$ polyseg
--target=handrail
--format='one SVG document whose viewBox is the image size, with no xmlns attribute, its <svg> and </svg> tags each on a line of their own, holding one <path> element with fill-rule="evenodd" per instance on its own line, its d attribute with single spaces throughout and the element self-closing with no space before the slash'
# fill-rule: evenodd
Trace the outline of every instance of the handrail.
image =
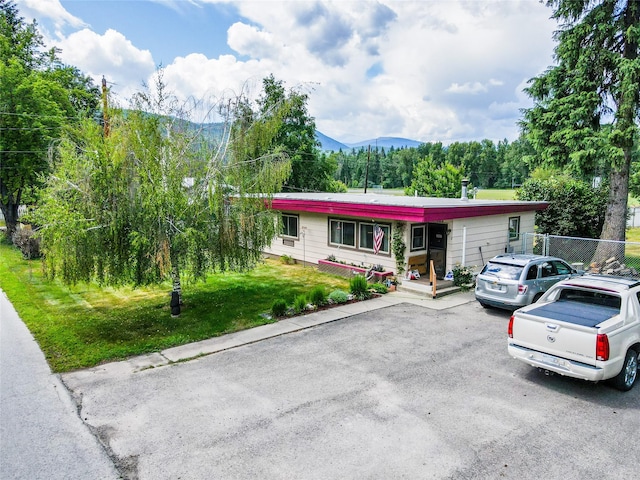
<svg viewBox="0 0 640 480">
<path fill-rule="evenodd" d="M 435 269 L 433 260 L 430 260 L 430 274 L 429 272 L 430 278 L 430 282 L 432 286 L 432 298 L 436 299 L 436 282 L 437 284 Z"/>
</svg>

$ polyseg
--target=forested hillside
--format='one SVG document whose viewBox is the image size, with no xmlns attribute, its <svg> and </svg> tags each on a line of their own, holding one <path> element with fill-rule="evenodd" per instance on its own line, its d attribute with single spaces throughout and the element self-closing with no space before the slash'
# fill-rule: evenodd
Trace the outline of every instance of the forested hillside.
<svg viewBox="0 0 640 480">
<path fill-rule="evenodd" d="M 489 140 L 460 143 L 456 142 L 446 146 L 439 142 L 423 144 L 416 148 L 390 149 L 379 148 L 370 150 L 363 148 L 327 154 L 330 159 L 336 162 L 337 168 L 334 177 L 349 187 L 363 187 L 367 176 L 369 185 L 380 185 L 385 188 L 405 188 L 411 185 L 414 169 L 417 164 L 427 158 L 432 160 L 436 168 L 440 168 L 447 163 L 462 170 L 463 175 L 470 179 L 472 185 L 485 188 L 510 188 L 520 185 L 537 165 L 534 151 L 528 142 L 520 139 L 510 143 L 506 140 L 495 143 Z M 592 172 L 596 175 L 600 175 L 604 172 Z"/>
</svg>

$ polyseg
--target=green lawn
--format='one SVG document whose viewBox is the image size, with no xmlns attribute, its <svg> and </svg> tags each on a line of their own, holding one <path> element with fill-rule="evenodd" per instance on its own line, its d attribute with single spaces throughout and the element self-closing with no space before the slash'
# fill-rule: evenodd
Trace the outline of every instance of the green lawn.
<svg viewBox="0 0 640 480">
<path fill-rule="evenodd" d="M 211 275 L 206 282 L 183 282 L 184 307 L 179 318 L 171 318 L 169 303 L 171 284 L 141 288 L 102 288 L 94 284 L 67 286 L 57 281 L 49 281 L 43 278 L 39 261 L 25 261 L 17 250 L 4 244 L 0 244 L 0 285 L 40 345 L 52 369 L 58 372 L 93 366 L 105 362 L 151 352 L 273 322 L 260 314 L 269 312 L 275 299 L 283 298 L 291 305 L 296 296 L 308 293 L 315 285 L 323 285 L 327 293 L 335 289 L 349 290 L 348 279 L 317 272 L 312 266 L 286 265 L 270 259 L 250 272 Z"/>
<path fill-rule="evenodd" d="M 626 262 L 631 265 L 638 269 L 640 268 L 640 227 L 636 227 L 632 228 L 628 228 L 626 232 L 626 242 L 633 242 L 635 243 L 627 243 L 625 250 Z"/>
<path fill-rule="evenodd" d="M 515 195 L 515 189 L 479 189 L 475 198 L 485 200 L 513 200 Z M 387 194 L 391 195 L 404 196 L 404 189 L 383 189 L 385 190 L 370 188 L 366 191 L 370 193 Z M 351 188 L 347 191 L 350 193 L 357 193 L 361 194 L 365 192 L 363 188 Z M 473 190 L 470 190 L 468 193 L 471 198 L 473 197 Z"/>
<path fill-rule="evenodd" d="M 479 189 L 477 192 L 476 199 L 483 200 L 515 200 L 515 189 Z M 469 195 L 473 198 L 473 191 L 469 191 Z"/>
</svg>

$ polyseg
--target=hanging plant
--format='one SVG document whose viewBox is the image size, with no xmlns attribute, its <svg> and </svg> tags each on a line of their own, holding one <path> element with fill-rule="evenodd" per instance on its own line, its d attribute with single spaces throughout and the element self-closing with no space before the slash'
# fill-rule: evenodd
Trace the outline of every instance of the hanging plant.
<svg viewBox="0 0 640 480">
<path fill-rule="evenodd" d="M 395 227 L 393 231 L 392 240 L 392 249 L 393 253 L 396 263 L 397 275 L 401 275 L 405 270 L 405 256 L 406 246 L 404 240 L 404 222 L 397 222 Z"/>
</svg>

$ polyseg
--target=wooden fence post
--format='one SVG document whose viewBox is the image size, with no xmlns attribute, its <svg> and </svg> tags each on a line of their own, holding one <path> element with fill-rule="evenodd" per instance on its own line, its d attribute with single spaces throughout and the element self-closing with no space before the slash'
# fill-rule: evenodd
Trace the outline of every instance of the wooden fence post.
<svg viewBox="0 0 640 480">
<path fill-rule="evenodd" d="M 432 286 L 432 297 L 436 299 L 436 281 L 437 283 L 435 269 L 433 260 L 430 260 L 430 274 L 429 272 L 430 278 L 430 282 Z"/>
</svg>

